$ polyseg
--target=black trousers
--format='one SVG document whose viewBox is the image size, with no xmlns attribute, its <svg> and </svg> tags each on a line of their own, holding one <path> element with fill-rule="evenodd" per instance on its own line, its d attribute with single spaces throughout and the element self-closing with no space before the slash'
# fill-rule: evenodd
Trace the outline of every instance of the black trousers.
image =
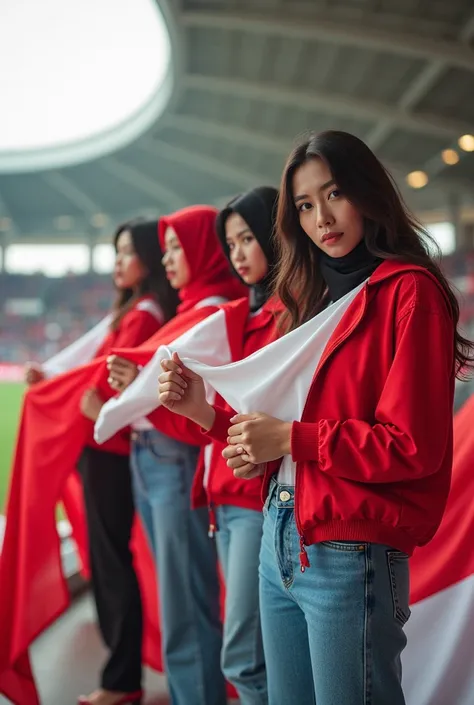
<svg viewBox="0 0 474 705">
<path fill-rule="evenodd" d="M 141 654 L 142 644 L 142 605 L 137 577 L 133 566 L 130 542 L 134 513 L 134 506 L 128 457 L 85 447 L 79 462 L 79 471 L 82 477 L 87 518 L 93 591 L 100 630 L 104 641 L 110 652 L 110 656 L 102 672 L 101 686 L 108 690 L 131 692 L 141 689 L 142 664 Z"/>
</svg>

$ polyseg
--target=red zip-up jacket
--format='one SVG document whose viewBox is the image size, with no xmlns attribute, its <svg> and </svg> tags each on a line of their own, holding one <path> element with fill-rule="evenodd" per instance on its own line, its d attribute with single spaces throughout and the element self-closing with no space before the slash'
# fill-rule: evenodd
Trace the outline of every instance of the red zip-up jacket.
<svg viewBox="0 0 474 705">
<path fill-rule="evenodd" d="M 227 444 L 227 430 L 230 425 L 230 418 L 236 413 L 219 395 L 215 401 L 216 418 L 220 418 L 220 423 L 216 423 L 208 433 L 203 432 L 202 436 L 213 440 L 206 485 L 204 463 L 200 464 L 196 473 L 192 490 L 192 503 L 194 507 L 208 505 L 212 511 L 213 507 L 221 505 L 231 505 L 261 511 L 262 507 L 261 487 L 263 477 L 250 480 L 237 479 L 222 456 L 222 452 Z M 281 308 L 271 299 L 254 316 L 250 312 L 248 299 L 243 299 L 225 306 L 227 329 L 234 332 L 240 330 L 240 341 L 231 342 L 232 362 L 237 361 L 249 356 L 275 340 L 278 336 L 276 314 Z M 211 515 L 211 525 L 216 523 Z M 242 317 L 244 320 L 242 331 Z"/>
<path fill-rule="evenodd" d="M 145 342 L 160 329 L 163 323 L 146 308 L 140 308 L 141 304 L 148 300 L 154 300 L 147 296 L 143 296 L 135 302 L 132 308 L 123 316 L 116 330 L 111 330 L 96 353 L 95 358 L 110 354 L 113 349 L 119 347 L 136 347 Z M 87 445 L 100 451 L 106 451 L 123 455 L 130 455 L 130 428 L 123 429 L 102 445 L 96 443 L 93 436 L 94 425 L 91 421 Z M 97 391 L 107 399 L 114 396 L 115 392 L 107 385 Z"/>
<path fill-rule="evenodd" d="M 433 537 L 439 525 L 446 505 L 450 484 L 453 452 L 454 324 L 446 295 L 435 277 L 424 268 L 384 260 L 349 307 L 331 338 L 315 372 L 301 419 L 292 424 L 291 453 L 296 464 L 295 517 L 300 537 L 302 569 L 309 564 L 304 545 L 331 540 L 371 542 L 387 545 L 410 554 Z M 267 496 L 269 483 L 279 464 L 269 463 L 263 488 L 263 497 Z"/>
</svg>

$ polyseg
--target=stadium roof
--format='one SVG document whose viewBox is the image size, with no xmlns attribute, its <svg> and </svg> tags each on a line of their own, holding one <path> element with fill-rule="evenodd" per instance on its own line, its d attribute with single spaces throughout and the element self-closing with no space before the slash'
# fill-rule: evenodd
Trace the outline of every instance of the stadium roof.
<svg viewBox="0 0 474 705">
<path fill-rule="evenodd" d="M 63 163 L 47 169 L 26 160 L 8 165 L 0 152 L 0 230 L 9 230 L 16 238 L 103 232 L 111 224 L 135 214 L 163 213 L 197 201 L 219 204 L 236 192 L 263 183 L 278 183 L 283 163 L 296 135 L 306 130 L 341 129 L 353 132 L 368 142 L 400 181 L 411 205 L 418 210 L 448 209 L 458 202 L 474 206 L 474 153 L 459 148 L 459 137 L 474 134 L 474 12 L 471 0 L 217 0 L 156 0 L 170 32 L 171 64 L 164 83 L 153 99 L 154 118 L 142 119 L 141 130 L 130 129 L 127 139 L 102 143 L 102 156 L 70 154 L 69 165 Z M 418 191 L 404 186 L 407 173 L 422 170 L 429 176 L 428 185 Z"/>
</svg>

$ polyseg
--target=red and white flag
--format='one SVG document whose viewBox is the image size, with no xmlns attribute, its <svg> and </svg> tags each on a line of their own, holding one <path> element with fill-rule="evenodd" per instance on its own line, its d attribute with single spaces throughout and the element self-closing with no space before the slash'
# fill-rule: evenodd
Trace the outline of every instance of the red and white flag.
<svg viewBox="0 0 474 705">
<path fill-rule="evenodd" d="M 110 327 L 114 316 L 110 312 L 89 331 L 45 362 L 40 367 L 47 379 L 66 372 L 93 360 L 110 333 Z M 134 311 L 147 311 L 162 326 L 164 317 L 162 309 L 155 300 L 145 297 L 134 305 Z"/>
</svg>

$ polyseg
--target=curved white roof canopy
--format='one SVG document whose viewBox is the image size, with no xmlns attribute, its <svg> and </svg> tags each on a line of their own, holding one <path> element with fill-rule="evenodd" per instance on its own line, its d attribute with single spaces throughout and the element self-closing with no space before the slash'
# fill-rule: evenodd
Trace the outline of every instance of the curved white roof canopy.
<svg viewBox="0 0 474 705">
<path fill-rule="evenodd" d="M 165 109 L 172 91 L 171 42 L 165 22 L 155 0 L 84 0 L 74 3 L 57 0 L 17 0 L 2 7 L 2 41 L 0 45 L 0 139 L 0 171 L 29 171 L 63 166 L 91 159 L 125 146 L 144 132 Z"/>
</svg>

